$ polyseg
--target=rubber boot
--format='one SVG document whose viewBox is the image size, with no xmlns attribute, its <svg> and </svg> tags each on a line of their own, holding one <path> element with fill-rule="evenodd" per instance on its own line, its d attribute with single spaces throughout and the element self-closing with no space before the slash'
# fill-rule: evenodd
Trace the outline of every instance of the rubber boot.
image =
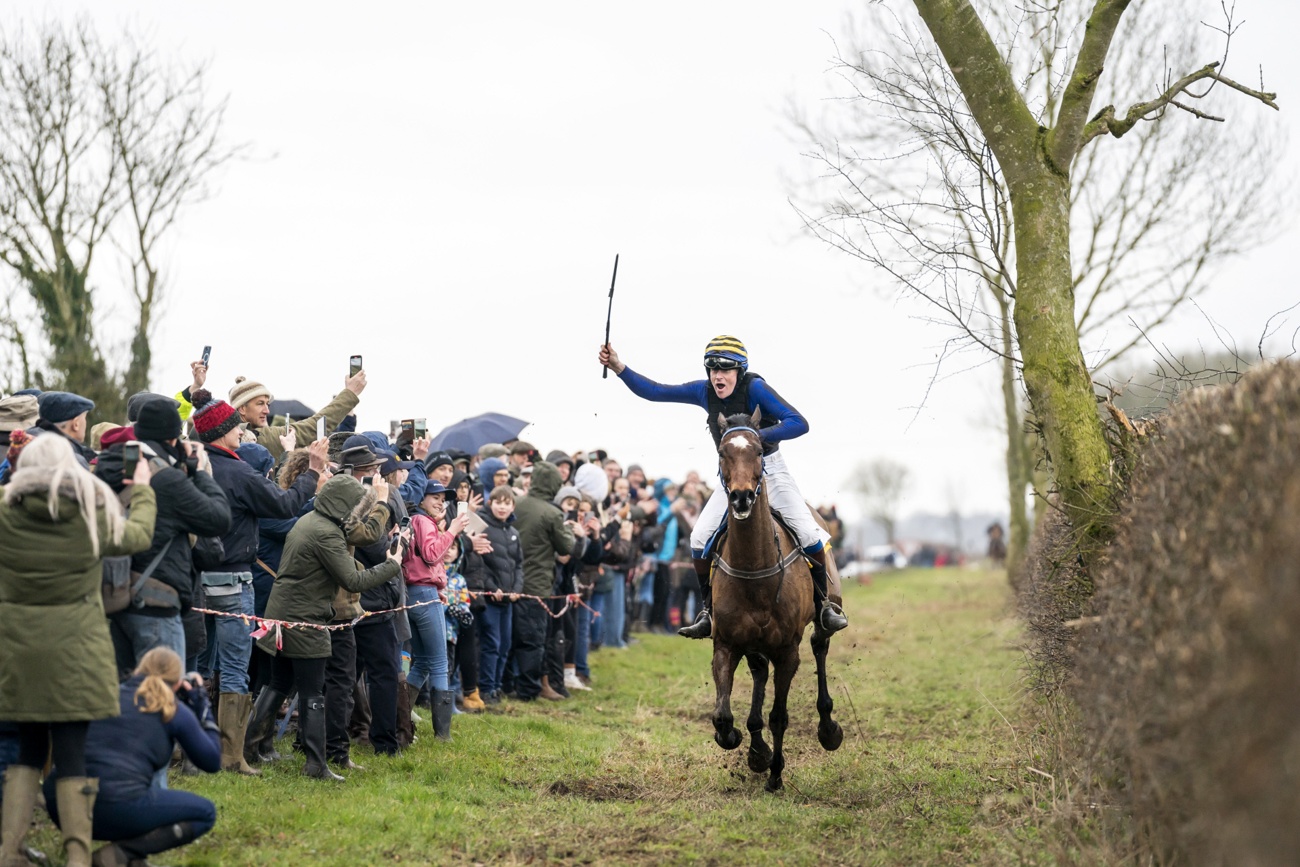
<svg viewBox="0 0 1300 867">
<path fill-rule="evenodd" d="M 449 690 L 431 690 L 433 726 L 435 736 L 438 740 L 451 741 L 451 727 L 452 711 L 454 703 L 454 694 Z"/>
<path fill-rule="evenodd" d="M 222 754 L 221 765 L 222 769 L 250 776 L 258 776 L 262 772 L 246 763 L 244 753 L 247 730 L 252 707 L 252 696 L 245 694 L 222 693 L 219 705 L 218 722 L 221 738 Z"/>
<path fill-rule="evenodd" d="M 558 701 L 562 700 L 566 697 L 556 690 L 552 688 L 549 682 L 549 677 L 544 675 L 541 681 L 541 689 L 539 694 L 542 698 L 553 701 Z"/>
<path fill-rule="evenodd" d="M 848 622 L 841 609 L 828 599 L 828 576 L 825 558 L 826 552 L 824 547 L 813 553 L 804 552 L 808 559 L 813 581 L 815 607 L 818 613 L 818 624 L 824 633 L 832 633 L 847 628 Z"/>
<path fill-rule="evenodd" d="M 282 757 L 274 748 L 274 735 L 278 712 L 285 698 L 285 694 L 273 690 L 267 685 L 259 694 L 253 709 L 252 718 L 248 726 L 243 748 L 245 762 L 249 764 L 278 760 Z"/>
<path fill-rule="evenodd" d="M 93 817 L 93 810 L 98 790 L 98 780 L 94 778 L 68 777 L 56 780 L 56 799 L 67 867 L 92 867 L 91 852 Z"/>
<path fill-rule="evenodd" d="M 709 638 L 712 634 L 711 595 L 711 559 L 693 559 L 693 563 L 700 585 L 701 608 L 693 624 L 679 629 L 678 634 L 684 637 L 695 639 Z"/>
<path fill-rule="evenodd" d="M 486 706 L 479 693 L 477 688 L 470 691 L 465 697 L 463 703 L 465 711 L 472 713 L 479 713 L 485 710 Z"/>
<path fill-rule="evenodd" d="M 326 737 L 325 702 L 324 696 L 319 694 L 300 699 L 300 733 L 306 760 L 303 773 L 307 776 L 318 779 L 337 781 L 345 779 L 331 771 L 326 761 L 325 746 Z"/>
<path fill-rule="evenodd" d="M 179 822 L 165 825 L 133 838 L 106 845 L 96 851 L 92 860 L 93 867 L 137 867 L 148 864 L 145 857 L 189 844 L 200 836 L 196 831 L 196 824 L 192 822 Z"/>
<path fill-rule="evenodd" d="M 14 764 L 9 765 L 5 773 L 2 812 L 0 816 L 0 867 L 28 867 L 29 863 L 24 851 L 23 843 L 32 821 L 38 793 L 40 789 L 40 769 Z"/>
</svg>

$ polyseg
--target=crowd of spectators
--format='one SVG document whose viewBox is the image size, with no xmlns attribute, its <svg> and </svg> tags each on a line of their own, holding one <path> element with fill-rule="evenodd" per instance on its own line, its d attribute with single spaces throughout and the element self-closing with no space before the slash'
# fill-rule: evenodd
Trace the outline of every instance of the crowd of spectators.
<svg viewBox="0 0 1300 867">
<path fill-rule="evenodd" d="M 89 425 L 95 404 L 73 393 L 30 389 L 0 399 L 0 631 L 8 651 L 0 670 L 0 768 L 5 769 L 0 864 L 24 863 L 23 841 L 43 784 L 48 812 L 62 830 L 67 864 L 128 864 L 193 840 L 214 826 L 216 809 L 202 797 L 167 790 L 167 773 L 229 772 L 252 776 L 290 750 L 286 728 L 309 776 L 335 780 L 357 768 L 351 748 L 364 743 L 379 757 L 398 754 L 422 734 L 449 741 L 455 714 L 492 712 L 506 703 L 570 700 L 575 692 L 601 689 L 592 674 L 593 654 L 626 650 L 640 632 L 669 632 L 691 621 L 701 602 L 689 546 L 690 532 L 711 491 L 695 472 L 676 483 L 594 449 L 541 451 L 523 440 L 484 444 L 472 452 L 438 449 L 408 426 L 359 430 L 356 419 L 367 375 L 357 371 L 321 411 L 300 419 L 271 416 L 272 392 L 265 384 L 240 377 L 221 400 L 208 387 L 206 365 L 194 363 L 191 383 L 174 397 L 141 392 L 128 398 L 126 418 Z M 92 854 L 91 839 L 108 841 Z"/>
</svg>

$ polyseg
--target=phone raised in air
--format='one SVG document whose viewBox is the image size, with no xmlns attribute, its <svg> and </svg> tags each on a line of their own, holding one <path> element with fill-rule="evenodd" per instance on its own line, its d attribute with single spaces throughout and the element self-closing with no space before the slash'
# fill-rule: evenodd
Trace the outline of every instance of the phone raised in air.
<svg viewBox="0 0 1300 867">
<path fill-rule="evenodd" d="M 349 365 L 349 378 L 356 376 L 363 368 L 362 357 L 360 354 L 350 356 Z"/>
<path fill-rule="evenodd" d="M 128 441 L 123 448 L 123 470 L 124 478 L 133 478 L 136 468 L 141 456 L 141 444 L 137 441 Z"/>
<path fill-rule="evenodd" d="M 209 345 L 204 346 L 201 358 L 203 366 L 206 368 L 209 364 L 210 353 L 212 347 Z"/>
<path fill-rule="evenodd" d="M 427 420 L 423 418 L 418 418 L 413 420 L 413 434 L 416 439 L 420 439 L 425 437 L 427 433 Z"/>
<path fill-rule="evenodd" d="M 316 436 L 317 440 L 325 439 L 326 433 L 325 434 L 326 420 L 323 414 L 317 420 L 317 427 Z"/>
</svg>

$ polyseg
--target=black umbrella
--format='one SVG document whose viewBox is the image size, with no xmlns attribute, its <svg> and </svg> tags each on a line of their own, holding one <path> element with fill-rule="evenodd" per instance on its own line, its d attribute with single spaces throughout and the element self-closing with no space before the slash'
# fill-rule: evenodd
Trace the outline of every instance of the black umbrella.
<svg viewBox="0 0 1300 867">
<path fill-rule="evenodd" d="M 300 401 L 291 399 L 273 400 L 270 405 L 270 412 L 273 417 L 283 418 L 287 415 L 291 415 L 296 421 L 315 415 L 315 411 Z"/>
</svg>

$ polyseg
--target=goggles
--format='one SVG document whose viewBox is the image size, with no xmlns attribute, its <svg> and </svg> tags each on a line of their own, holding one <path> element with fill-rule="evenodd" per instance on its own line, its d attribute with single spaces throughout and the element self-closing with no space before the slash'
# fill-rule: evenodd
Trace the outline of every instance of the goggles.
<svg viewBox="0 0 1300 867">
<path fill-rule="evenodd" d="M 713 370 L 725 370 L 740 369 L 741 363 L 733 359 L 721 356 L 706 356 L 704 360 L 704 365 L 706 369 Z"/>
</svg>

